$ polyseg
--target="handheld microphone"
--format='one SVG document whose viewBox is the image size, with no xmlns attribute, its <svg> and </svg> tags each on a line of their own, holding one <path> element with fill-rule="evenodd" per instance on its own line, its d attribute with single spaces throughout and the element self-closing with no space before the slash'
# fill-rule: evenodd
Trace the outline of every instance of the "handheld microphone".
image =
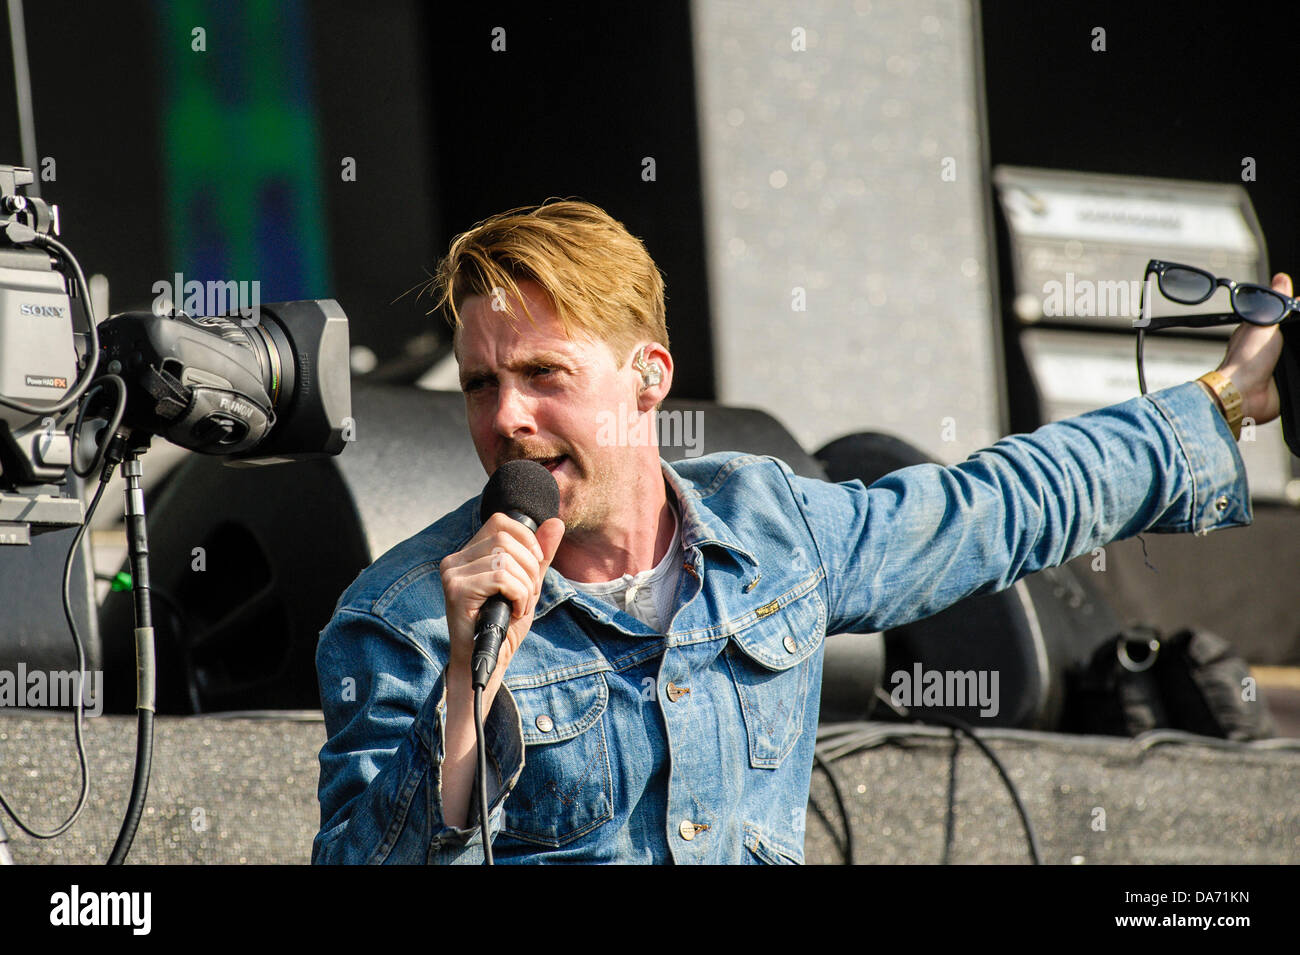
<svg viewBox="0 0 1300 955">
<path fill-rule="evenodd" d="M 537 461 L 519 459 L 502 464 L 490 477 L 483 492 L 480 513 L 481 518 L 485 523 L 494 513 L 503 513 L 523 524 L 535 533 L 540 525 L 559 514 L 559 490 L 553 475 Z M 498 595 L 488 599 L 480 609 L 475 630 L 475 645 L 472 660 L 473 688 L 484 688 L 495 668 L 500 648 L 505 639 L 511 616 L 511 604 L 505 597 Z"/>
</svg>

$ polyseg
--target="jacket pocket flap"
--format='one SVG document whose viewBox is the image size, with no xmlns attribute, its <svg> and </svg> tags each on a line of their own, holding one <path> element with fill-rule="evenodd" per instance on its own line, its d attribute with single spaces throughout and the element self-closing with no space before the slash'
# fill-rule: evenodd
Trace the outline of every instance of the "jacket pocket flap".
<svg viewBox="0 0 1300 955">
<path fill-rule="evenodd" d="M 608 697 L 608 686 L 603 673 L 599 672 L 585 676 L 552 682 L 539 686 L 516 687 L 507 685 L 514 700 L 520 716 L 523 742 L 527 745 L 554 743 L 574 738 L 597 722 L 606 708 Z"/>
<path fill-rule="evenodd" d="M 782 846 L 763 834 L 753 824 L 745 823 L 743 827 L 744 837 L 744 845 L 759 859 L 768 864 L 792 864 L 799 865 L 803 864 L 802 853 L 798 852 L 792 848 Z"/>
<path fill-rule="evenodd" d="M 757 620 L 742 630 L 732 634 L 732 639 L 747 656 L 765 668 L 778 671 L 788 669 L 805 660 L 814 653 L 823 640 L 826 618 L 825 608 L 815 588 L 783 605 L 778 600 L 759 608 Z"/>
</svg>

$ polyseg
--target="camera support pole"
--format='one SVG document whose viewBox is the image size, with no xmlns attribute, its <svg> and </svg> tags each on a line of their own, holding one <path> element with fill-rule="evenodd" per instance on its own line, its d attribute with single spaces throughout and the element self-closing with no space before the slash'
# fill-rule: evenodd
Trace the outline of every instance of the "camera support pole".
<svg viewBox="0 0 1300 955">
<path fill-rule="evenodd" d="M 21 0 L 8 0 L 7 8 L 17 101 L 20 138 L 23 160 L 31 170 L 38 168 L 39 160 L 36 146 L 31 81 L 22 4 Z M 30 195 L 40 196 L 39 184 L 34 178 Z"/>
<path fill-rule="evenodd" d="M 154 634 L 149 594 L 148 544 L 140 457 L 149 446 L 150 436 L 120 428 L 112 438 L 108 451 L 108 461 L 121 460 L 121 472 L 126 482 L 125 499 L 125 517 L 133 584 L 137 670 L 137 708 L 138 721 L 137 748 L 133 785 L 126 813 L 118 837 L 108 861 L 110 865 L 122 864 L 131 847 L 143 810 L 148 788 L 152 754 L 156 687 Z"/>
</svg>

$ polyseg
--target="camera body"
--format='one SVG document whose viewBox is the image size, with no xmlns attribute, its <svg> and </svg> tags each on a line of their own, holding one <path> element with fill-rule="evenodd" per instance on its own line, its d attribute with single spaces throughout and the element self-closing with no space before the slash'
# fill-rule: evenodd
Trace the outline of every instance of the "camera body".
<svg viewBox="0 0 1300 955">
<path fill-rule="evenodd" d="M 71 305 L 64 276 L 55 270 L 48 254 L 35 249 L 1 248 L 0 253 L 0 394 L 26 401 L 56 400 L 66 392 L 76 375 L 76 354 L 73 341 Z M 23 424 L 21 413 L 0 407 L 0 416 L 11 428 Z"/>
<path fill-rule="evenodd" d="M 0 165 L 0 302 L 0 395 L 36 409 L 53 408 L 72 386 L 79 369 L 73 331 L 73 305 L 68 278 L 58 267 L 58 261 L 45 249 L 26 244 L 58 230 L 57 208 L 38 198 L 19 195 L 18 187 L 34 181 L 30 169 Z M 72 452 L 69 436 L 55 430 L 53 418 L 0 405 L 0 492 L 26 487 L 39 489 L 48 484 L 62 482 Z M 54 523 L 65 523 L 73 518 L 69 508 L 55 508 Z M 13 502 L 0 501 L 0 521 L 9 517 Z M 42 516 L 49 516 L 49 508 L 39 507 Z"/>
</svg>

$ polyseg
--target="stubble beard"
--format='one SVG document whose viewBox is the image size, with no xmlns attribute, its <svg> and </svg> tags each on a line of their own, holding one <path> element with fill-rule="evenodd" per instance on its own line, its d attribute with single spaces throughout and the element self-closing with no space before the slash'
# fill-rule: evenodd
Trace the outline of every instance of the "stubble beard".
<svg viewBox="0 0 1300 955">
<path fill-rule="evenodd" d="M 570 488 L 570 493 L 562 496 L 560 515 L 564 522 L 566 534 L 597 531 L 607 526 L 612 512 L 612 506 L 618 483 L 616 470 L 608 464 L 589 462 L 578 477 L 581 483 Z"/>
</svg>

